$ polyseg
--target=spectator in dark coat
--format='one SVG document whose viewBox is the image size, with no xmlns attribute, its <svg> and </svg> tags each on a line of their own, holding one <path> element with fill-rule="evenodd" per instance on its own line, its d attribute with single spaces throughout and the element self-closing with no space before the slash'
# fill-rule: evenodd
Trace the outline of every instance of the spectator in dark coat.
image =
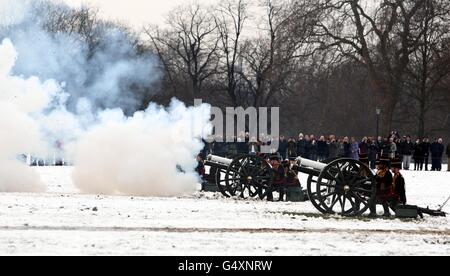
<svg viewBox="0 0 450 276">
<path fill-rule="evenodd" d="M 278 151 L 282 157 L 283 160 L 289 159 L 287 157 L 288 146 L 288 142 L 285 138 L 284 136 L 280 136 L 279 145 L 279 147 Z"/>
<path fill-rule="evenodd" d="M 330 158 L 337 158 L 339 155 L 339 145 L 337 141 L 336 142 L 336 138 L 333 134 L 332 136 L 331 134 L 330 139 L 328 143 L 329 157 Z"/>
<path fill-rule="evenodd" d="M 237 138 L 235 137 L 228 137 L 225 144 L 226 144 L 226 151 L 227 149 L 226 156 L 228 157 L 232 157 L 234 158 L 237 154 Z"/>
<path fill-rule="evenodd" d="M 364 137 L 362 141 L 359 145 L 359 153 L 362 154 L 368 154 L 369 145 L 368 142 L 369 139 L 366 137 Z"/>
<path fill-rule="evenodd" d="M 355 160 L 359 160 L 359 143 L 357 142 L 355 137 L 352 137 L 351 140 L 351 158 Z"/>
<path fill-rule="evenodd" d="M 306 148 L 307 142 L 303 134 L 299 134 L 299 136 L 296 147 L 297 146 L 296 150 L 297 156 L 306 158 Z"/>
<path fill-rule="evenodd" d="M 310 136 L 306 135 L 305 134 L 304 140 L 305 138 L 305 143 L 304 152 L 302 157 L 309 159 L 310 159 L 311 142 Z"/>
<path fill-rule="evenodd" d="M 307 144 L 307 151 L 309 155 L 309 157 L 308 159 L 315 161 L 319 160 L 318 159 L 318 149 L 317 142 L 314 136 L 312 134 L 310 137 L 310 142 L 311 143 Z"/>
<path fill-rule="evenodd" d="M 428 170 L 430 155 L 431 145 L 429 141 L 429 138 L 424 138 L 422 145 L 422 150 L 424 157 L 425 171 L 429 171 Z"/>
<path fill-rule="evenodd" d="M 422 143 L 420 139 L 417 139 L 417 140 L 414 146 L 414 153 L 413 157 L 415 165 L 414 166 L 414 170 L 418 170 L 422 171 L 423 170 L 424 158 L 423 147 Z"/>
<path fill-rule="evenodd" d="M 368 138 L 366 137 L 365 136 L 359 145 L 359 160 L 364 163 L 368 166 L 370 165 L 369 160 L 369 155 L 368 157 L 369 149 Z"/>
<path fill-rule="evenodd" d="M 258 154 L 260 152 L 260 148 L 261 144 L 256 137 L 251 137 L 249 141 L 249 153 L 252 154 Z"/>
<path fill-rule="evenodd" d="M 249 152 L 249 147 L 248 142 L 247 142 L 245 137 L 244 136 L 240 136 L 242 137 L 237 138 L 237 153 L 240 154 L 248 154 Z"/>
<path fill-rule="evenodd" d="M 288 152 L 289 158 L 294 158 L 298 157 L 297 152 L 297 143 L 295 139 L 294 138 L 290 138 L 288 142 Z"/>
<path fill-rule="evenodd" d="M 344 156 L 342 156 L 346 158 L 350 158 L 352 157 L 351 146 L 350 142 L 348 137 L 345 137 L 343 140 L 343 144 Z"/>
<path fill-rule="evenodd" d="M 318 160 L 321 162 L 327 159 L 328 159 L 329 153 L 328 146 L 324 136 L 321 136 L 318 142 L 317 143 L 317 150 Z"/>
<path fill-rule="evenodd" d="M 402 144 L 401 150 L 403 157 L 403 164 L 404 170 L 409 170 L 411 165 L 412 157 L 414 150 L 414 145 L 411 140 L 411 136 L 407 136 L 405 141 Z"/>
<path fill-rule="evenodd" d="M 213 151 L 215 155 L 223 157 L 226 157 L 227 153 L 227 145 L 222 136 L 217 136 L 215 141 L 213 145 Z"/>
<path fill-rule="evenodd" d="M 450 142 L 447 146 L 446 150 L 446 154 L 448 159 L 447 165 L 448 167 L 447 171 L 449 171 L 450 173 Z"/>
<path fill-rule="evenodd" d="M 444 151 L 444 148 L 443 141 L 441 138 L 431 145 L 431 149 L 432 167 L 431 171 L 441 171 L 442 169 L 442 159 Z"/>
<path fill-rule="evenodd" d="M 377 157 L 379 150 L 378 145 L 374 139 L 375 138 L 370 138 L 368 144 L 368 152 L 370 167 L 372 170 L 376 169 L 376 163 Z"/>
</svg>

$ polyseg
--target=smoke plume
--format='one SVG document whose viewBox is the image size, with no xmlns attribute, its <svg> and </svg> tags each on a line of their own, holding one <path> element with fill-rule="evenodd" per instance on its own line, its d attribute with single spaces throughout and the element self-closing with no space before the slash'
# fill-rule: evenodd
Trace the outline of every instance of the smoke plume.
<svg viewBox="0 0 450 276">
<path fill-rule="evenodd" d="M 28 153 L 43 158 L 56 154 L 72 160 L 75 166 L 73 177 L 75 185 L 83 192 L 90 193 L 152 196 L 173 196 L 192 191 L 199 179 L 194 172 L 196 155 L 202 147 L 200 137 L 205 125 L 208 132 L 209 107 L 204 105 L 196 108 L 188 108 L 176 100 L 167 108 L 152 104 L 144 111 L 138 111 L 143 97 L 138 91 L 152 91 L 154 83 L 160 77 L 155 57 L 150 53 L 138 52 L 133 37 L 122 28 L 106 22 L 95 24 L 89 34 L 66 31 L 62 28 L 56 27 L 59 22 L 52 12 L 66 16 L 77 12 L 62 4 L 55 4 L 50 1 L 0 0 L 0 39 L 4 39 L 0 52 L 0 133 L 2 137 L 0 148 L 0 191 L 42 191 L 39 175 L 19 161 L 21 154 Z M 135 112 L 130 118 L 125 115 Z"/>
<path fill-rule="evenodd" d="M 108 111 L 101 114 L 102 122 L 82 137 L 75 147 L 75 160 L 74 183 L 84 192 L 91 193 L 145 196 L 173 196 L 188 193 L 195 191 L 199 179 L 194 170 L 197 165 L 195 158 L 197 153 L 202 149 L 203 145 L 199 139 L 203 130 L 202 125 L 207 127 L 210 114 L 209 109 L 206 105 L 199 108 L 187 108 L 181 103 L 175 100 L 167 110 L 152 104 L 146 111 L 138 112 L 132 117 L 127 118 L 119 111 Z M 193 125 L 194 119 L 198 126 Z"/>
<path fill-rule="evenodd" d="M 44 188 L 36 172 L 19 161 L 20 154 L 31 152 L 35 154 L 43 154 L 45 151 L 45 145 L 40 134 L 38 124 L 29 114 L 42 110 L 50 101 L 48 92 L 58 88 L 55 82 L 50 81 L 42 84 L 37 78 L 24 79 L 10 75 L 10 72 L 13 67 L 18 54 L 9 40 L 4 40 L 0 45 L 0 135 L 1 139 L 0 146 L 0 192 L 36 192 L 43 191 Z"/>
</svg>

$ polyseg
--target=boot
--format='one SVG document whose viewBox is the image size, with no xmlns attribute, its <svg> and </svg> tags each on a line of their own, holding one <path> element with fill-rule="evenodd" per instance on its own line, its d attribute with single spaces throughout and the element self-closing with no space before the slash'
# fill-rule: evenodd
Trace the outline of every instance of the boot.
<svg viewBox="0 0 450 276">
<path fill-rule="evenodd" d="M 384 212 L 383 217 L 388 218 L 390 218 L 392 216 L 389 209 L 389 205 L 387 203 L 383 203 Z"/>
<path fill-rule="evenodd" d="M 378 217 L 376 209 L 376 205 L 371 203 L 370 206 L 370 213 L 368 217 L 371 218 L 376 218 Z"/>
</svg>

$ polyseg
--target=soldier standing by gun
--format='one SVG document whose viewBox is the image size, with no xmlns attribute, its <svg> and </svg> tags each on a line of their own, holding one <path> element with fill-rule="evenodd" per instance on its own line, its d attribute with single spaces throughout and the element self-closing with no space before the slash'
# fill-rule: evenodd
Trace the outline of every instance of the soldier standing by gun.
<svg viewBox="0 0 450 276">
<path fill-rule="evenodd" d="M 378 203 L 383 205 L 384 211 L 384 217 L 390 217 L 391 215 L 389 209 L 389 205 L 388 200 L 391 194 L 393 182 L 393 177 L 389 169 L 390 163 L 390 159 L 386 157 L 382 157 L 378 163 L 378 169 L 376 177 L 377 187 L 377 197 L 375 201 L 371 203 L 370 210 L 370 217 L 377 217 L 376 204 Z"/>
<path fill-rule="evenodd" d="M 280 200 L 281 202 L 284 196 L 284 191 L 285 171 L 284 167 L 281 165 L 280 160 L 278 154 L 275 154 L 270 156 L 270 164 L 272 168 L 272 172 L 274 176 L 274 186 L 275 190 L 278 190 L 280 194 Z M 273 191 L 270 191 L 267 196 L 267 200 L 269 201 L 273 201 Z"/>
<path fill-rule="evenodd" d="M 393 179 L 392 192 L 392 198 L 389 199 L 390 203 L 390 206 L 394 211 L 398 205 L 401 204 L 406 205 L 407 202 L 405 186 L 405 180 L 400 171 L 401 171 L 402 167 L 402 160 L 398 158 L 396 158 L 391 162 L 392 172 L 394 175 Z"/>
</svg>

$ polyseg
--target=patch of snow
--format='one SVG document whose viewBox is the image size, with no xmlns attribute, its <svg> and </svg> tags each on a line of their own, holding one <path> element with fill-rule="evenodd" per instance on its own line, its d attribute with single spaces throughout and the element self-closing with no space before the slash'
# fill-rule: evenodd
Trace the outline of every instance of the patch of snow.
<svg viewBox="0 0 450 276">
<path fill-rule="evenodd" d="M 323 216 L 309 203 L 278 203 L 255 200 L 228 199 L 216 194 L 199 192 L 179 198 L 153 198 L 118 196 L 85 195 L 78 192 L 71 180 L 72 167 L 38 167 L 37 170 L 48 187 L 48 192 L 44 194 L 0 194 L 0 254 L 25 255 L 170 255 L 359 255 L 450 255 L 450 218 L 434 218 L 426 216 L 424 220 L 402 221 L 397 219 L 387 220 L 351 219 L 332 216 Z M 403 172 L 407 183 L 407 195 L 410 204 L 436 208 L 450 195 L 450 172 L 409 172 Z M 450 213 L 449 204 L 443 210 Z M 303 175 L 301 180 L 306 183 Z"/>
</svg>

